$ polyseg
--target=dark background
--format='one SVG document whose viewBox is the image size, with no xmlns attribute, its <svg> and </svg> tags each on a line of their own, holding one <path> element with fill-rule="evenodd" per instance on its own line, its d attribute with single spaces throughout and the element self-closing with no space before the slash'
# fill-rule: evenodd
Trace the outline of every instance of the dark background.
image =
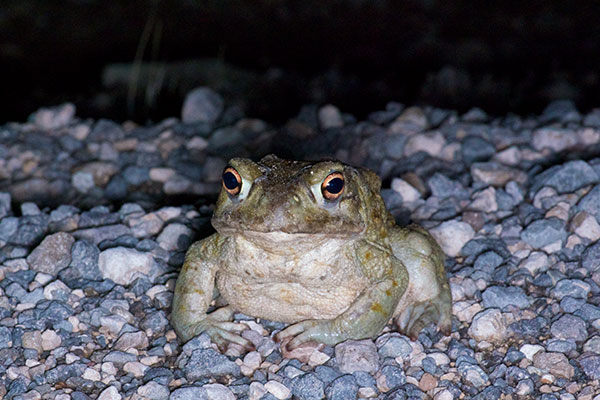
<svg viewBox="0 0 600 400">
<path fill-rule="evenodd" d="M 3 100 L 0 109 L 0 123 L 23 120 L 37 108 L 67 101 L 76 103 L 79 116 L 146 122 L 179 115 L 184 93 L 199 85 L 208 85 L 222 93 L 230 104 L 238 104 L 247 115 L 278 122 L 297 114 L 301 105 L 309 103 L 331 103 L 359 118 L 392 100 L 412 104 L 426 104 L 465 111 L 475 106 L 497 116 L 511 112 L 522 114 L 538 113 L 554 98 L 571 98 L 582 112 L 600 106 L 600 1 L 453 1 L 431 0 L 388 1 L 347 0 L 329 1 L 300 0 L 296 1 L 266 0 L 249 1 L 137 0 L 2 0 L 0 7 L 0 82 Z"/>
</svg>

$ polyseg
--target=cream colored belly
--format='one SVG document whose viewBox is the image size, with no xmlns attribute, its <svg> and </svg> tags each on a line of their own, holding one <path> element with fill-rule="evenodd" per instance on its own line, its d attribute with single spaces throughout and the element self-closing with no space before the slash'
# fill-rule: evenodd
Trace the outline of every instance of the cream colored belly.
<svg viewBox="0 0 600 400">
<path fill-rule="evenodd" d="M 366 280 L 358 279 L 335 285 L 324 284 L 316 286 L 309 286 L 294 282 L 267 282 L 232 274 L 222 274 L 217 277 L 217 283 L 220 293 L 234 308 L 247 315 L 255 317 L 290 323 L 308 319 L 329 319 L 337 316 L 347 309 L 367 285 Z"/>
</svg>

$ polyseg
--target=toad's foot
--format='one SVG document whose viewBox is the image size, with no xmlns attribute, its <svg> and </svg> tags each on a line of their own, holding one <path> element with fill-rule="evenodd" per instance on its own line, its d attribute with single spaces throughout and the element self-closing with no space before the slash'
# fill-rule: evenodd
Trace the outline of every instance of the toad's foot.
<svg viewBox="0 0 600 400">
<path fill-rule="evenodd" d="M 348 338 L 336 331 L 333 327 L 333 320 L 316 320 L 312 319 L 299 322 L 288 327 L 275 335 L 275 341 L 280 342 L 287 338 L 294 337 L 285 344 L 287 350 L 292 350 L 310 341 L 314 341 L 329 345 L 334 345 Z"/>
<path fill-rule="evenodd" d="M 440 331 L 447 336 L 451 334 L 451 302 L 449 296 L 449 292 L 443 291 L 439 296 L 431 300 L 413 304 L 405 308 L 397 317 L 396 323 L 400 332 L 405 334 L 410 337 L 412 341 L 416 340 L 420 332 L 423 328 L 431 323 L 435 323 Z"/>
<path fill-rule="evenodd" d="M 180 335 L 185 338 L 191 338 L 205 331 L 214 343 L 218 346 L 221 351 L 225 351 L 230 343 L 234 343 L 243 347 L 245 351 L 250 351 L 254 350 L 254 345 L 239 334 L 243 331 L 249 329 L 247 325 L 242 323 L 236 323 L 232 322 L 234 310 L 230 307 L 222 307 L 207 315 L 201 320 L 185 326 L 181 330 Z"/>
</svg>

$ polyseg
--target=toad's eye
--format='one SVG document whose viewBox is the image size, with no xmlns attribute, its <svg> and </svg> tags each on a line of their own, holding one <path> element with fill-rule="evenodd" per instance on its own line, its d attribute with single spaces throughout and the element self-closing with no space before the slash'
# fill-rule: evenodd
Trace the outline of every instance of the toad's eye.
<svg viewBox="0 0 600 400">
<path fill-rule="evenodd" d="M 242 180 L 240 174 L 232 167 L 226 167 L 223 172 L 222 179 L 222 183 L 223 187 L 230 195 L 235 196 L 239 194 L 241 190 L 242 184 Z"/>
<path fill-rule="evenodd" d="M 330 200 L 335 200 L 340 197 L 343 192 L 344 188 L 344 176 L 339 172 L 333 172 L 326 177 L 323 182 L 321 186 L 321 191 L 325 199 Z"/>
</svg>

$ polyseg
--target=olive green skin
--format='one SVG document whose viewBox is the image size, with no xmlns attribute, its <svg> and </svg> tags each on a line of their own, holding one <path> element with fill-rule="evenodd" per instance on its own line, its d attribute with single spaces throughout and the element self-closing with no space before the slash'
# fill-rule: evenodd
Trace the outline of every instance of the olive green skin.
<svg viewBox="0 0 600 400">
<path fill-rule="evenodd" d="M 245 326 L 231 322 L 234 312 L 292 324 L 275 336 L 279 340 L 288 339 L 287 348 L 292 349 L 310 340 L 333 345 L 345 340 L 375 337 L 394 316 L 399 330 L 414 339 L 425 325 L 434 322 L 447 335 L 451 327 L 451 296 L 443 261 L 445 256 L 435 240 L 423 229 L 416 226 L 398 227 L 387 210 L 380 195 L 381 180 L 371 171 L 353 167 L 337 161 L 305 162 L 282 160 L 270 154 L 258 162 L 234 157 L 229 164 L 241 175 L 241 190 L 234 196 L 223 188 L 218 198 L 212 220 L 216 233 L 191 245 L 175 287 L 171 322 L 183 342 L 205 331 L 221 347 L 233 342 L 250 349 L 252 344 L 238 334 Z M 330 201 L 323 196 L 322 183 L 329 174 L 342 173 L 344 186 L 340 196 Z M 226 305 L 207 314 L 211 301 L 216 297 Z"/>
</svg>

